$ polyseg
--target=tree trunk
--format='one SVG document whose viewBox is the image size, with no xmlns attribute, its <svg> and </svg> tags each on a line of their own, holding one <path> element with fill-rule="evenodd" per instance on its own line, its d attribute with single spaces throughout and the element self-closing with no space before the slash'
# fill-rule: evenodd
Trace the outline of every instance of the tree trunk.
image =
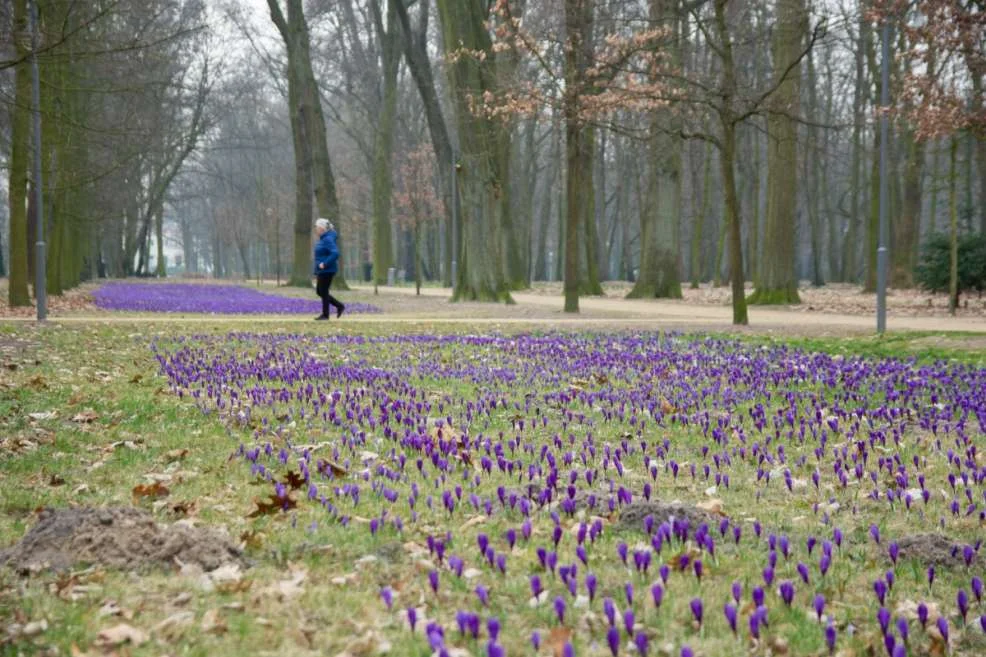
<svg viewBox="0 0 986 657">
<path fill-rule="evenodd" d="M 703 229 L 707 220 L 711 189 L 712 144 L 708 143 L 704 151 L 702 182 L 700 191 L 701 197 L 700 211 L 696 215 L 694 219 L 695 224 L 692 237 L 690 266 L 691 264 L 691 289 L 698 289 L 703 276 Z"/>
<path fill-rule="evenodd" d="M 26 205 L 27 195 L 27 176 L 30 159 L 31 129 L 30 113 L 31 103 L 31 72 L 27 57 L 28 51 L 22 38 L 14 39 L 17 46 L 17 55 L 21 62 L 15 66 L 15 102 L 11 108 L 11 141 L 9 167 L 9 239 L 10 267 L 8 293 L 9 306 L 27 306 L 31 304 L 28 285 L 28 246 Z M 14 33 L 28 34 L 27 0 L 14 0 Z"/>
<path fill-rule="evenodd" d="M 732 291 L 733 325 L 748 325 L 748 317 L 744 286 L 745 282 L 743 266 L 740 206 L 735 180 L 736 130 L 737 118 L 734 113 L 733 105 L 736 94 L 736 76 L 732 45 L 726 14 L 726 6 L 730 0 L 715 0 L 715 17 L 722 55 L 722 66 L 720 90 L 722 104 L 719 109 L 721 128 L 721 164 L 725 201 L 725 211 L 729 238 L 730 272 Z"/>
<path fill-rule="evenodd" d="M 957 169 L 956 165 L 958 145 L 958 136 L 952 136 L 950 147 L 949 192 L 950 238 L 950 266 L 949 289 L 949 313 L 954 316 L 957 310 L 959 300 L 958 279 L 958 218 L 957 195 Z"/>
<path fill-rule="evenodd" d="M 842 259 L 842 281 L 857 281 L 858 270 L 857 259 L 857 249 L 860 206 L 860 195 L 862 180 L 862 135 L 865 98 L 865 79 L 864 56 L 867 46 L 866 32 L 870 29 L 866 17 L 861 16 L 858 24 L 859 36 L 856 44 L 855 63 L 855 82 L 853 99 L 852 159 L 850 177 L 850 201 L 849 214 Z"/>
<path fill-rule="evenodd" d="M 768 194 L 765 238 L 763 248 L 763 259 L 757 288 L 749 301 L 755 304 L 800 304 L 795 258 L 796 252 L 797 198 L 797 118 L 800 108 L 800 64 L 790 66 L 800 56 L 805 34 L 806 16 L 804 0 L 778 0 L 778 19 L 774 31 L 773 51 L 775 92 L 772 99 L 774 111 L 768 114 L 767 123 L 768 145 Z"/>
<path fill-rule="evenodd" d="M 580 239 L 584 246 L 584 256 L 582 264 L 582 277 L 579 288 L 580 294 L 589 295 L 604 295 L 600 282 L 598 255 L 600 250 L 598 244 L 599 240 L 597 225 L 595 218 L 596 193 L 594 180 L 595 168 L 594 164 L 596 151 L 595 126 L 586 126 L 585 131 L 585 142 L 584 146 L 586 155 L 580 165 L 585 186 L 582 196 L 580 208 L 582 217 Z"/>
<path fill-rule="evenodd" d="M 382 67 L 382 84 L 381 105 L 377 123 L 374 144 L 372 189 L 373 224 L 373 261 L 374 283 L 380 285 L 387 283 L 388 269 L 394 266 L 394 249 L 392 241 L 391 210 L 392 186 L 392 167 L 393 143 L 397 109 L 397 79 L 400 57 L 400 43 L 402 39 L 398 23 L 396 5 L 404 0 L 387 0 L 386 30 L 380 15 L 379 0 L 374 0 L 371 6 L 374 12 L 378 38 L 380 42 Z"/>
<path fill-rule="evenodd" d="M 905 130 L 902 135 L 902 144 L 907 154 L 903 177 L 903 195 L 901 212 L 894 215 L 891 252 L 892 257 L 890 283 L 891 287 L 899 289 L 914 287 L 913 272 L 916 261 L 916 250 L 922 203 L 922 184 L 925 150 L 923 142 L 918 141 L 911 130 Z"/>
<path fill-rule="evenodd" d="M 673 133 L 681 128 L 674 108 L 667 111 L 655 112 L 651 119 L 647 174 L 648 178 L 645 207 L 641 209 L 641 252 L 639 277 L 627 298 L 682 298 L 678 258 L 680 249 L 677 238 L 681 207 L 681 181 L 682 139 Z M 676 19 L 678 12 L 678 0 L 650 0 L 650 15 L 653 22 L 670 25 L 673 36 L 665 49 L 672 66 L 680 65 L 681 46 Z"/>
<path fill-rule="evenodd" d="M 461 147 L 461 169 L 457 176 L 461 199 L 461 260 L 458 264 L 453 301 L 511 301 L 502 249 L 490 246 L 502 244 L 503 214 L 509 211 L 509 195 L 504 192 L 509 176 L 509 161 L 503 156 L 508 153 L 502 142 L 510 137 L 498 120 L 476 115 L 470 108 L 472 99 L 497 90 L 495 55 L 486 27 L 488 3 L 483 0 L 437 0 L 446 54 L 458 53 L 462 49 L 469 53 L 484 53 L 483 59 L 468 54 L 456 57 L 446 68 L 452 92 Z"/>
<path fill-rule="evenodd" d="M 159 205 L 154 215 L 155 227 L 156 251 L 156 268 L 155 275 L 160 278 L 166 277 L 166 267 L 163 244 L 163 224 L 164 210 L 163 205 Z"/>
</svg>

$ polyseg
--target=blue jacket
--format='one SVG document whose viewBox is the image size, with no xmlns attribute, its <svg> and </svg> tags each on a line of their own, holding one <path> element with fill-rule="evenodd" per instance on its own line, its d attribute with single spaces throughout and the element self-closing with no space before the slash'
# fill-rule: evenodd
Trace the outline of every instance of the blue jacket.
<svg viewBox="0 0 986 657">
<path fill-rule="evenodd" d="M 314 275 L 327 274 L 337 274 L 338 266 L 339 251 L 336 242 L 337 237 L 336 232 L 331 230 L 323 233 L 321 237 L 316 243 L 314 249 L 314 260 L 313 271 Z M 319 264 L 324 264 L 324 268 L 319 268 Z"/>
</svg>

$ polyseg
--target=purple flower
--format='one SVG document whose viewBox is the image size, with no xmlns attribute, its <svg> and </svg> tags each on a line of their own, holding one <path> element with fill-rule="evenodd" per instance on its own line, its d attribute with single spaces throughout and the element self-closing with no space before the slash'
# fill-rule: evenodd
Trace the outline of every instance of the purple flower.
<svg viewBox="0 0 986 657">
<path fill-rule="evenodd" d="M 926 625 L 928 620 L 929 614 L 929 609 L 925 603 L 922 602 L 918 604 L 917 611 L 918 618 L 921 625 L 923 629 Z"/>
<path fill-rule="evenodd" d="M 588 566 L 588 560 L 586 548 L 582 545 L 578 545 L 575 552 L 577 557 L 584 565 Z"/>
<path fill-rule="evenodd" d="M 651 588 L 651 593 L 655 608 L 660 608 L 663 598 L 664 590 L 660 584 L 654 584 Z"/>
<path fill-rule="evenodd" d="M 692 650 L 688 645 L 684 645 L 681 650 L 680 657 L 694 657 L 694 654 Z"/>
<path fill-rule="evenodd" d="M 774 568 L 768 567 L 763 569 L 763 578 L 766 586 L 770 587 L 774 579 Z"/>
<path fill-rule="evenodd" d="M 982 601 L 983 592 L 984 588 L 983 581 L 979 576 L 973 576 L 971 582 L 971 587 L 973 594 L 978 602 Z"/>
<path fill-rule="evenodd" d="M 737 604 L 739 603 L 742 595 L 742 584 L 738 581 L 734 581 L 731 587 L 731 591 L 733 598 Z"/>
<path fill-rule="evenodd" d="M 752 591 L 752 598 L 756 607 L 760 607 L 763 606 L 765 597 L 764 590 L 760 587 L 755 587 Z"/>
<path fill-rule="evenodd" d="M 496 617 L 490 617 L 487 621 L 487 628 L 491 641 L 497 641 L 500 629 L 500 623 Z"/>
<path fill-rule="evenodd" d="M 789 580 L 785 580 L 779 584 L 779 589 L 782 599 L 787 606 L 791 606 L 795 592 L 794 584 Z"/>
<path fill-rule="evenodd" d="M 481 585 L 478 585 L 475 589 L 475 593 L 477 597 L 483 606 L 488 606 L 489 602 L 489 598 L 488 589 Z"/>
<path fill-rule="evenodd" d="M 695 560 L 693 564 L 693 569 L 697 579 L 701 580 L 703 572 L 703 565 L 701 560 Z"/>
<path fill-rule="evenodd" d="M 439 587 L 439 575 L 437 571 L 431 570 L 428 575 L 430 586 L 433 591 L 436 595 Z"/>
<path fill-rule="evenodd" d="M 407 618 L 411 631 L 414 631 L 416 625 L 417 619 L 417 611 L 413 608 L 409 607 L 407 610 Z"/>
<path fill-rule="evenodd" d="M 825 604 L 825 597 L 821 594 L 816 594 L 813 600 L 813 607 L 816 612 L 819 622 L 821 619 Z"/>
<path fill-rule="evenodd" d="M 885 607 L 881 607 L 878 611 L 877 616 L 878 621 L 882 630 L 885 635 L 889 626 L 890 620 L 890 612 Z"/>
<path fill-rule="evenodd" d="M 627 565 L 628 551 L 628 547 L 626 543 L 620 542 L 617 547 L 617 551 L 620 558 L 624 565 Z"/>
<path fill-rule="evenodd" d="M 731 629 L 735 636 L 737 632 L 737 618 L 738 610 L 736 605 L 732 603 L 726 603 L 724 606 L 724 614 Z"/>
<path fill-rule="evenodd" d="M 504 657 L 505 653 L 504 648 L 493 641 L 489 641 L 487 645 L 487 657 Z"/>
<path fill-rule="evenodd" d="M 532 632 L 530 639 L 532 646 L 536 652 L 540 649 L 541 641 L 540 633 L 536 630 Z"/>
<path fill-rule="evenodd" d="M 703 601 L 699 598 L 693 598 L 690 603 L 690 607 L 692 614 L 699 626 L 701 626 L 702 622 L 703 612 Z"/>
<path fill-rule="evenodd" d="M 873 589 L 876 596 L 880 604 L 882 605 L 885 603 L 885 599 L 887 591 L 887 587 L 885 582 L 882 578 L 874 581 L 873 585 Z"/>
<path fill-rule="evenodd" d="M 587 573 L 585 580 L 585 585 L 589 596 L 590 602 L 594 600 L 595 595 L 597 586 L 597 580 L 596 576 L 592 573 Z"/>
<path fill-rule="evenodd" d="M 575 653 L 574 648 L 570 642 L 566 642 L 563 647 L 562 653 L 562 657 L 575 657 Z"/>
<path fill-rule="evenodd" d="M 517 539 L 517 533 L 515 529 L 511 528 L 506 531 L 505 536 L 507 541 L 510 548 L 513 549 Z"/>
<path fill-rule="evenodd" d="M 632 637 L 634 634 L 634 628 L 635 616 L 633 611 L 631 608 L 627 608 L 623 614 L 623 619 L 625 628 L 628 636 Z"/>
<path fill-rule="evenodd" d="M 530 585 L 533 597 L 537 598 L 543 590 L 541 582 L 540 577 L 536 575 L 530 576 Z"/>
<path fill-rule="evenodd" d="M 606 638 L 608 645 L 613 657 L 617 657 L 619 651 L 620 639 L 620 634 L 618 629 L 612 626 L 608 629 Z"/>
<path fill-rule="evenodd" d="M 505 574 L 506 568 L 506 555 L 501 553 L 496 556 L 496 564 L 499 571 L 500 569 L 501 574 Z"/>
<path fill-rule="evenodd" d="M 624 589 L 625 595 L 628 605 L 633 605 L 633 597 L 634 591 L 632 583 L 626 582 Z"/>
<path fill-rule="evenodd" d="M 384 586 L 381 590 L 380 594 L 382 599 L 389 611 L 392 608 L 393 600 L 393 590 L 388 586 Z"/>
<path fill-rule="evenodd" d="M 641 657 L 647 657 L 648 647 L 648 640 L 647 635 L 643 632 L 638 632 L 634 638 L 635 644 L 638 652 Z M 986 627 L 986 616 L 983 617 L 984 627 Z"/>
<path fill-rule="evenodd" d="M 486 555 L 488 544 L 489 546 L 489 537 L 485 534 L 481 533 L 477 535 L 477 544 L 481 555 L 484 556 Z"/>
<path fill-rule="evenodd" d="M 898 617 L 895 623 L 897 629 L 903 641 L 906 642 L 909 637 L 909 625 L 907 619 L 904 617 Z"/>
<path fill-rule="evenodd" d="M 809 584 L 809 570 L 807 565 L 802 562 L 799 562 L 796 567 L 796 569 L 800 577 L 805 584 Z"/>
<path fill-rule="evenodd" d="M 830 653 L 834 653 L 837 637 L 837 632 L 835 627 L 830 621 L 825 628 L 825 641 Z"/>
<path fill-rule="evenodd" d="M 662 564 L 659 569 L 659 574 L 663 582 L 666 586 L 670 571 L 670 567 L 666 564 Z"/>
<path fill-rule="evenodd" d="M 879 529 L 876 524 L 871 524 L 869 531 L 871 537 L 875 543 L 880 544 L 880 533 Z"/>
<path fill-rule="evenodd" d="M 986 615 L 982 615 L 979 620 L 980 624 L 980 626 L 983 632 L 986 633 Z"/>
<path fill-rule="evenodd" d="M 825 576 L 831 564 L 831 559 L 828 555 L 823 553 L 819 563 L 820 572 L 823 577 Z"/>
<path fill-rule="evenodd" d="M 960 589 L 957 594 L 956 601 L 959 612 L 964 623 L 968 612 L 969 602 L 968 595 L 964 589 Z"/>
<path fill-rule="evenodd" d="M 755 639 L 759 639 L 760 633 L 760 616 L 755 613 L 750 615 L 749 620 L 749 627 L 751 636 Z"/>
<path fill-rule="evenodd" d="M 935 577 L 935 570 L 934 566 L 929 566 L 927 570 L 927 577 L 929 588 L 931 588 L 933 584 Z"/>
<path fill-rule="evenodd" d="M 946 646 L 949 644 L 949 626 L 947 621 L 944 616 L 939 616 L 937 620 L 937 628 L 943 639 Z"/>
<path fill-rule="evenodd" d="M 566 604 L 564 598 L 560 596 L 557 596 L 554 601 L 554 608 L 560 624 L 564 622 L 564 617 L 566 608 Z"/>
<path fill-rule="evenodd" d="M 606 597 L 603 601 L 603 608 L 604 614 L 607 618 L 611 626 L 615 625 L 615 606 L 611 598 Z"/>
<path fill-rule="evenodd" d="M 896 566 L 899 554 L 899 545 L 895 542 L 891 542 L 888 547 L 888 554 L 893 564 Z"/>
</svg>

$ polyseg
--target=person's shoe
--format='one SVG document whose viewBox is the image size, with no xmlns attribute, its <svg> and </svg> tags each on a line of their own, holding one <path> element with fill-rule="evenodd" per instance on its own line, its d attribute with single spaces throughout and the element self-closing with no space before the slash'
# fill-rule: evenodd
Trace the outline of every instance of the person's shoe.
<svg viewBox="0 0 986 657">
<path fill-rule="evenodd" d="M 337 318 L 341 317 L 345 309 L 345 305 L 339 305 L 336 310 L 336 314 Z"/>
<path fill-rule="evenodd" d="M 314 318 L 317 321 L 325 320 L 329 320 L 329 316 L 325 315 L 320 315 Z"/>
</svg>

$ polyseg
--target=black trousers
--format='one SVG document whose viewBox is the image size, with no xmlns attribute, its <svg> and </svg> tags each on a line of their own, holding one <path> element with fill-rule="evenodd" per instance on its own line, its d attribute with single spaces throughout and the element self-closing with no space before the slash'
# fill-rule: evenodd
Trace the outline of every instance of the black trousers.
<svg viewBox="0 0 986 657">
<path fill-rule="evenodd" d="M 333 272 L 328 274 L 318 274 L 317 279 L 316 291 L 322 302 L 322 316 L 329 316 L 329 309 L 330 305 L 338 309 L 343 307 L 343 304 L 330 294 L 330 287 L 334 276 Z"/>
</svg>

